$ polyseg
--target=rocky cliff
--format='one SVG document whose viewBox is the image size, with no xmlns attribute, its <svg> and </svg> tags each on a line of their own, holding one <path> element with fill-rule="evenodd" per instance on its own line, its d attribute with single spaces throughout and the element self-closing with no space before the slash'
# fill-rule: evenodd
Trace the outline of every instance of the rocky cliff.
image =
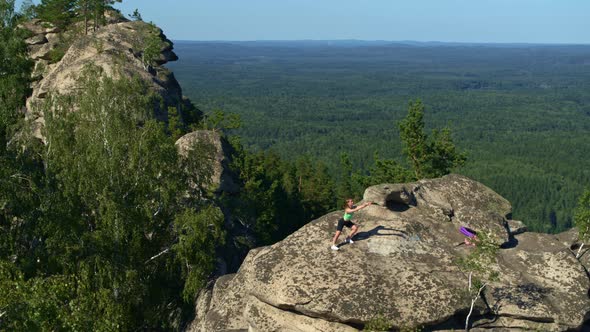
<svg viewBox="0 0 590 332">
<path fill-rule="evenodd" d="M 26 116 L 33 124 L 34 136 L 43 140 L 44 110 L 42 106 L 45 99 L 54 94 L 68 95 L 78 90 L 77 81 L 85 66 L 92 65 L 100 68 L 102 73 L 110 77 L 124 75 L 128 78 L 139 78 L 147 87 L 148 91 L 159 95 L 159 102 L 154 104 L 154 116 L 163 121 L 168 121 L 168 107 L 175 107 L 182 120 L 199 121 L 203 115 L 182 93 L 182 89 L 171 71 L 161 65 L 179 59 L 173 51 L 173 43 L 165 37 L 161 29 L 142 21 L 130 21 L 113 11 L 108 11 L 107 24 L 96 31 L 91 31 L 86 35 L 81 32 L 81 26 L 73 26 L 67 31 L 61 31 L 49 23 L 35 19 L 25 23 L 21 27 L 31 32 L 31 37 L 26 40 L 29 48 L 29 55 L 35 63 L 33 75 L 32 94 L 27 100 Z M 186 155 L 194 143 L 206 143 L 212 145 L 215 151 L 212 151 L 213 173 L 211 180 L 214 191 L 235 193 L 238 189 L 228 169 L 228 144 L 216 131 L 198 130 L 179 138 L 177 146 L 182 155 Z M 146 49 L 149 42 L 156 46 L 155 58 L 148 61 L 145 57 Z"/>
<path fill-rule="evenodd" d="M 363 198 L 377 203 L 358 212 L 356 217 L 362 227 L 353 244 L 342 244 L 339 251 L 330 250 L 330 240 L 342 212 L 334 212 L 311 222 L 279 243 L 251 251 L 236 274 L 223 276 L 200 294 L 196 306 L 196 318 L 190 326 L 189 331 L 359 331 L 377 318 L 389 323 L 391 329 L 420 328 L 424 330 L 445 330 L 462 329 L 471 303 L 467 293 L 468 274 L 457 263 L 459 258 L 467 256 L 474 248 L 462 244 L 464 237 L 458 230 L 462 226 L 493 234 L 501 245 L 491 269 L 498 272 L 498 277 L 485 288 L 484 297 L 487 302 L 478 301 L 471 319 L 473 330 L 519 330 L 560 331 L 582 329 L 590 318 L 590 281 L 586 268 L 575 257 L 571 249 L 576 237 L 574 230 L 558 236 L 528 232 L 521 222 L 510 220 L 511 207 L 508 201 L 481 184 L 459 175 L 451 175 L 441 178 L 406 184 L 386 184 L 368 188 Z"/>
<path fill-rule="evenodd" d="M 103 73 L 111 77 L 122 75 L 139 78 L 145 83 L 148 89 L 161 97 L 161 102 L 154 105 L 156 117 L 166 121 L 168 107 L 175 107 L 183 117 L 189 112 L 198 112 L 182 94 L 181 89 L 172 72 L 161 66 L 169 61 L 176 61 L 177 57 L 172 50 L 174 46 L 156 26 L 140 21 L 129 21 L 115 12 L 110 12 L 105 26 L 101 27 L 96 31 L 91 31 L 86 35 L 81 31 L 82 27 L 74 25 L 67 31 L 61 31 L 50 24 L 36 19 L 21 25 L 33 35 L 27 41 L 30 56 L 35 62 L 33 90 L 31 97 L 27 101 L 26 117 L 34 123 L 35 137 L 42 138 L 42 127 L 44 123 L 43 107 L 38 107 L 50 94 L 67 94 L 75 92 L 77 80 L 84 67 L 90 64 L 101 68 Z M 151 43 L 152 47 L 157 49 L 153 59 L 146 59 L 147 46 Z"/>
</svg>

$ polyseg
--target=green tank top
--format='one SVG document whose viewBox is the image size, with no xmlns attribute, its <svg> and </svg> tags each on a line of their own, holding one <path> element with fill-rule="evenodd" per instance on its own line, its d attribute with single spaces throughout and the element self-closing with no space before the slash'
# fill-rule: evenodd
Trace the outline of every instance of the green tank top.
<svg viewBox="0 0 590 332">
<path fill-rule="evenodd" d="M 351 220 L 354 214 L 354 212 L 348 213 L 345 212 L 343 218 L 346 222 L 347 221 Z"/>
</svg>

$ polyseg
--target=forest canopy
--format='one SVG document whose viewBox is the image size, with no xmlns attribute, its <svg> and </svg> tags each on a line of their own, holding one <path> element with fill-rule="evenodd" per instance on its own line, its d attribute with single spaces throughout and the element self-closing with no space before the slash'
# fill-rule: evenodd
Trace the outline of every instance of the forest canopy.
<svg viewBox="0 0 590 332">
<path fill-rule="evenodd" d="M 285 158 L 305 154 L 323 161 L 334 176 L 340 173 L 340 156 L 345 152 L 354 169 L 364 174 L 376 166 L 375 155 L 407 167 L 397 124 L 407 113 L 408 102 L 420 98 L 425 108 L 424 116 L 425 130 L 448 127 L 458 148 L 467 154 L 468 161 L 459 172 L 485 184 L 513 203 L 513 218 L 524 221 L 532 231 L 557 232 L 573 227 L 573 212 L 578 198 L 590 182 L 590 140 L 586 139 L 590 128 L 590 68 L 587 64 L 590 46 L 582 45 L 422 44 L 350 41 L 261 42 L 176 42 L 175 49 L 181 60 L 168 66 L 174 70 L 186 93 L 202 111 L 217 109 L 240 114 L 243 124 L 235 133 L 241 136 L 245 146 L 254 150 L 272 149 Z"/>
</svg>

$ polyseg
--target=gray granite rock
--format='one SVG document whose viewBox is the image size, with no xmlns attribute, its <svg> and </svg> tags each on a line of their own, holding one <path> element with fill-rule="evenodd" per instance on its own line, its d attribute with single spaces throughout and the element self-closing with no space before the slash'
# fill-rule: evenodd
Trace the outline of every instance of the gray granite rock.
<svg viewBox="0 0 590 332">
<path fill-rule="evenodd" d="M 321 331 L 352 331 L 361 329 L 378 314 L 391 323 L 393 329 L 421 326 L 433 330 L 461 329 L 470 304 L 466 291 L 467 275 L 456 263 L 457 259 L 468 255 L 473 248 L 462 245 L 463 237 L 457 228 L 464 226 L 489 233 L 501 242 L 510 236 L 505 226 L 511 209 L 508 202 L 488 188 L 463 176 L 450 175 L 441 178 L 400 185 L 384 185 L 368 188 L 364 198 L 378 203 L 357 212 L 355 217 L 361 228 L 353 244 L 342 244 L 339 251 L 330 250 L 330 240 L 342 211 L 331 213 L 309 223 L 279 243 L 251 251 L 238 272 L 230 278 L 221 278 L 207 309 L 201 308 L 189 331 L 222 331 L 236 329 L 255 331 L 317 331 L 306 327 L 313 323 Z M 552 235 L 525 232 L 512 237 L 511 245 L 501 249 L 491 268 L 499 272 L 500 277 L 486 288 L 485 297 L 496 314 L 491 320 L 482 301 L 476 306 L 472 321 L 474 330 L 514 328 L 550 331 L 558 331 L 580 328 L 590 312 L 588 293 L 590 282 L 584 268 L 573 256 L 570 250 Z"/>
</svg>

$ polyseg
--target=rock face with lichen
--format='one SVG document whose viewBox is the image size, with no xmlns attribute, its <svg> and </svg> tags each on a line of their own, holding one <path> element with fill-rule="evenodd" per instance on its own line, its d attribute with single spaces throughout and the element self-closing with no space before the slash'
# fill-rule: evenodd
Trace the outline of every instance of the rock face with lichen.
<svg viewBox="0 0 590 332">
<path fill-rule="evenodd" d="M 195 144 L 203 144 L 210 145 L 213 149 L 209 152 L 212 160 L 212 173 L 210 181 L 213 187 L 213 192 L 238 193 L 239 187 L 234 180 L 235 176 L 231 173 L 228 159 L 231 154 L 231 148 L 229 144 L 218 132 L 206 130 L 197 130 L 180 137 L 175 143 L 181 156 L 185 157 L 189 156 L 189 153 L 193 148 Z"/>
<path fill-rule="evenodd" d="M 92 65 L 100 68 L 103 73 L 110 77 L 124 76 L 138 78 L 147 86 L 148 90 L 161 98 L 154 106 L 154 115 L 161 120 L 166 120 L 168 107 L 175 107 L 182 116 L 184 111 L 197 112 L 187 99 L 183 97 L 181 89 L 173 74 L 161 65 L 169 61 L 174 61 L 178 58 L 173 52 L 172 42 L 168 40 L 159 28 L 141 21 L 128 21 L 124 17 L 115 15 L 108 18 L 106 25 L 84 34 L 81 26 L 74 25 L 66 31 L 61 31 L 50 24 L 36 19 L 22 24 L 21 27 L 31 32 L 32 36 L 26 41 L 29 46 L 29 55 L 35 62 L 33 77 L 35 81 L 32 85 L 33 91 L 27 102 L 26 116 L 34 123 L 34 132 L 36 137 L 43 139 L 41 129 L 44 123 L 43 101 L 52 94 L 67 94 L 77 91 L 76 83 L 85 66 Z M 147 44 L 157 49 L 151 59 L 145 58 Z"/>
<path fill-rule="evenodd" d="M 279 243 L 251 251 L 237 273 L 221 277 L 209 288 L 201 292 L 196 304 L 196 318 L 189 327 L 191 331 L 358 331 L 377 317 L 387 320 L 394 331 L 406 327 L 421 327 L 427 330 L 463 329 L 470 302 L 466 292 L 468 280 L 466 274 L 456 263 L 457 259 L 466 256 L 473 248 L 462 245 L 464 239 L 458 228 L 463 226 L 493 234 L 502 244 L 493 269 L 499 272 L 499 278 L 486 288 L 485 295 L 489 308 L 479 301 L 472 316 L 472 329 L 477 330 L 529 330 L 558 331 L 581 328 L 590 319 L 589 278 L 585 268 L 574 256 L 570 247 L 575 237 L 528 233 L 522 223 L 510 219 L 511 206 L 508 201 L 481 184 L 459 175 L 449 175 L 445 177 L 405 184 L 386 184 L 367 188 L 363 199 L 378 203 L 357 212 L 355 218 L 362 227 L 353 244 L 341 244 L 339 252 L 330 250 L 330 241 L 342 212 L 334 212 L 311 222 Z"/>
</svg>

